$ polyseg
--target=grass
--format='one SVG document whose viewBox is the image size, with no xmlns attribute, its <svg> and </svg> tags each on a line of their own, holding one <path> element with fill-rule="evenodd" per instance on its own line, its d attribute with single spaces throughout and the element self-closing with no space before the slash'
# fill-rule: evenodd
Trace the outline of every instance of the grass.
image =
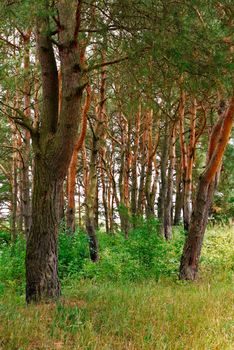
<svg viewBox="0 0 234 350">
<path fill-rule="evenodd" d="M 156 279 L 150 278 L 139 279 L 135 282 L 124 279 L 97 279 L 81 278 L 75 275 L 66 277 L 62 280 L 63 286 L 63 295 L 59 302 L 55 303 L 25 306 L 24 296 L 16 287 L 15 283 L 9 283 L 0 297 L 0 350 L 116 350 L 234 350 L 234 306 L 233 253 L 233 232 L 230 228 L 217 226 L 209 228 L 205 239 L 199 279 L 196 283 L 178 281 L 175 275 L 167 276 L 162 275 Z"/>
<path fill-rule="evenodd" d="M 224 274 L 217 276 L 205 276 L 195 283 L 183 283 L 169 279 L 164 279 L 157 282 L 150 280 L 143 283 L 118 283 L 108 282 L 102 283 L 87 280 L 83 281 L 69 280 L 64 287 L 64 295 L 58 303 L 25 306 L 24 298 L 13 293 L 5 294 L 0 307 L 0 350 L 40 350 L 49 349 L 80 350 L 138 350 L 142 349 L 163 350 L 196 350 L 233 350 L 234 338 L 234 295 L 233 285 L 230 274 Z"/>
</svg>

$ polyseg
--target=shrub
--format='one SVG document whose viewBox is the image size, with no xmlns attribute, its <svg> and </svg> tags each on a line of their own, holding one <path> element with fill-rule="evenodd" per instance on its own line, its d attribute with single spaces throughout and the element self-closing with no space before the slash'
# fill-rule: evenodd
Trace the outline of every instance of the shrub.
<svg viewBox="0 0 234 350">
<path fill-rule="evenodd" d="M 100 252 L 101 259 L 99 263 L 94 264 L 88 259 L 86 260 L 82 271 L 80 271 L 80 275 L 85 278 L 105 279 L 114 280 L 127 280 L 131 281 L 149 278 L 159 279 L 161 275 L 170 275 L 177 274 L 184 237 L 183 231 L 177 230 L 175 237 L 171 243 L 166 242 L 159 234 L 159 224 L 157 220 L 148 221 L 141 219 L 138 223 L 137 227 L 130 232 L 127 241 L 121 233 L 112 236 L 108 236 L 104 233 L 99 232 Z"/>
<path fill-rule="evenodd" d="M 25 263 L 24 265 L 25 257 L 25 240 L 23 236 L 19 235 L 15 242 L 2 242 L 0 246 L 0 293 L 3 293 L 5 287 L 11 287 L 20 292 L 24 291 L 25 273 Z"/>
<path fill-rule="evenodd" d="M 67 234 L 66 230 L 62 229 L 59 235 L 59 265 L 58 267 L 60 279 L 77 273 L 82 270 L 83 266 L 85 262 L 85 259 L 89 258 L 88 243 L 88 239 L 86 234 L 82 230 L 77 230 L 75 234 L 71 235 Z"/>
<path fill-rule="evenodd" d="M 100 261 L 96 263 L 91 262 L 89 257 L 88 240 L 87 235 L 79 229 L 74 235 L 68 235 L 64 228 L 60 229 L 59 240 L 59 277 L 66 283 L 67 278 L 92 279 L 103 281 L 139 281 L 148 278 L 156 280 L 163 276 L 177 276 L 179 267 L 180 258 L 184 241 L 184 230 L 180 227 L 173 228 L 173 238 L 170 242 L 166 242 L 159 234 L 159 224 L 157 220 L 153 220 L 147 221 L 139 218 L 135 223 L 136 227 L 130 231 L 128 240 L 121 232 L 114 235 L 108 235 L 101 231 L 97 233 L 99 242 L 100 254 Z M 3 294 L 5 289 L 11 287 L 20 293 L 24 292 L 25 278 L 25 269 L 24 265 L 25 257 L 25 240 L 23 235 L 19 235 L 15 242 L 9 242 L 7 234 L 5 238 L 0 241 L 0 294 Z M 233 238 L 233 231 L 228 227 L 216 226 L 209 227 L 206 233 L 202 252 L 201 265 L 207 270 L 216 269 L 224 269 L 230 271 L 234 270 Z M 5 237 L 3 233 L 0 237 Z"/>
<path fill-rule="evenodd" d="M 219 269 L 224 270 L 234 271 L 234 253 L 233 249 L 234 243 L 234 233 L 233 228 L 228 228 L 226 225 L 225 229 L 220 225 L 216 225 L 207 230 L 206 237 L 203 246 L 202 251 L 201 264 L 217 271 Z"/>
</svg>

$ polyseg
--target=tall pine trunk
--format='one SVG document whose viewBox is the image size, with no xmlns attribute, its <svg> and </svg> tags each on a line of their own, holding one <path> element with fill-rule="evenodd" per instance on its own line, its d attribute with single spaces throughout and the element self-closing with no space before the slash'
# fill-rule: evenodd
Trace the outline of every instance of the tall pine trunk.
<svg viewBox="0 0 234 350">
<path fill-rule="evenodd" d="M 134 219 L 135 215 L 136 217 L 137 211 L 137 189 L 138 191 L 137 180 L 138 175 L 137 168 L 138 153 L 139 145 L 139 135 L 140 131 L 141 111 L 141 104 L 139 103 L 138 111 L 135 117 L 135 126 L 134 139 L 134 143 L 132 148 L 133 158 L 132 156 L 131 176 L 131 213 Z M 135 219 L 133 224 L 135 225 Z"/>
<path fill-rule="evenodd" d="M 173 179 L 175 163 L 175 140 L 176 134 L 175 132 L 176 128 L 173 124 L 172 128 L 170 140 L 169 164 L 168 171 L 167 182 L 167 186 L 165 198 L 164 213 L 163 220 L 164 218 L 163 226 L 164 224 L 164 236 L 166 240 L 170 240 L 172 237 L 172 220 L 173 198 Z"/>
<path fill-rule="evenodd" d="M 229 107 L 224 115 L 221 115 L 217 123 L 214 127 L 210 138 L 207 161 L 206 167 L 204 172 L 201 176 L 199 182 L 198 189 L 190 224 L 187 238 L 186 239 L 181 259 L 180 270 L 180 279 L 187 280 L 192 280 L 196 279 L 203 240 L 208 218 L 209 211 L 212 201 L 216 181 L 216 177 L 219 170 L 224 152 L 230 136 L 233 121 L 234 109 L 234 96 L 230 102 Z"/>
<path fill-rule="evenodd" d="M 73 152 L 71 160 L 68 171 L 67 180 L 67 196 L 68 200 L 66 212 L 66 222 L 69 233 L 74 233 L 76 228 L 75 215 L 75 196 L 76 178 L 78 159 L 78 154 L 84 142 L 86 134 L 87 128 L 87 115 L 90 107 L 91 99 L 91 89 L 89 84 L 86 89 L 87 94 L 82 114 L 82 126 L 80 134 L 76 142 Z"/>
<path fill-rule="evenodd" d="M 96 193 L 97 185 L 97 172 L 98 150 L 98 140 L 96 139 L 96 135 L 93 135 L 92 147 L 88 178 L 85 201 L 85 224 L 87 233 L 89 240 L 89 245 L 90 257 L 93 262 L 97 262 L 99 260 L 98 245 L 98 241 L 96 233 L 96 224 L 95 217 L 96 207 L 96 203 L 97 191 Z"/>
<path fill-rule="evenodd" d="M 192 174 L 194 161 L 195 149 L 195 141 L 196 143 L 195 135 L 196 117 L 196 113 L 197 105 L 196 100 L 194 97 L 192 104 L 190 115 L 190 136 L 189 145 L 185 148 L 187 148 L 186 158 L 187 157 L 185 172 L 184 177 L 184 199 L 183 197 L 184 205 L 183 203 L 184 211 L 184 226 L 185 230 L 188 230 L 191 216 L 192 212 Z"/>
<path fill-rule="evenodd" d="M 173 224 L 178 226 L 181 220 L 181 214 L 183 203 L 182 183 L 181 173 L 182 171 L 181 166 L 182 168 L 181 159 L 178 159 L 177 161 L 176 174 L 176 193 L 175 208 L 174 219 Z"/>
<path fill-rule="evenodd" d="M 26 291 L 26 298 L 27 302 L 36 301 L 43 299 L 56 299 L 60 294 L 60 284 L 58 278 L 57 247 L 58 235 L 59 201 L 59 196 L 62 184 L 61 180 L 54 180 L 53 174 L 47 164 L 43 160 L 36 158 L 35 161 L 32 206 L 32 226 L 27 240 L 26 263 L 26 278 L 27 282 Z"/>
<path fill-rule="evenodd" d="M 59 98 L 58 73 L 53 45 L 51 41 L 49 2 L 45 1 L 44 12 L 39 14 L 37 20 L 37 31 L 36 36 L 39 61 L 41 68 L 42 92 L 42 108 L 40 122 L 37 127 L 32 126 L 25 117 L 24 124 L 31 132 L 34 154 L 34 172 L 32 202 L 32 223 L 26 245 L 26 302 L 38 301 L 58 298 L 60 294 L 60 286 L 58 278 L 58 256 L 57 251 L 58 233 L 59 201 L 62 185 L 68 169 L 77 136 L 77 132 L 80 120 L 80 109 L 83 91 L 88 82 L 80 60 L 80 52 L 77 44 L 80 21 L 81 4 L 72 0 L 68 2 L 57 2 L 57 8 L 62 30 L 60 29 L 58 35 L 59 43 L 58 47 L 61 64 L 62 84 L 62 95 L 61 110 L 59 110 Z"/>
<path fill-rule="evenodd" d="M 164 218 L 166 201 L 167 187 L 168 183 L 167 182 L 167 168 L 169 152 L 169 144 L 170 140 L 169 133 L 169 127 L 168 118 L 166 118 L 165 125 L 165 133 L 162 145 L 161 158 L 161 183 L 159 196 L 158 211 L 158 217 L 161 222 L 161 232 L 164 237 Z"/>
</svg>

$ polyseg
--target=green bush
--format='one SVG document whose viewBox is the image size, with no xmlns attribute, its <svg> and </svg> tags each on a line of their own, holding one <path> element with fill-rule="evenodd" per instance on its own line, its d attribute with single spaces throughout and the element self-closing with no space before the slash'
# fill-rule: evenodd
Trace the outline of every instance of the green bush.
<svg viewBox="0 0 234 350">
<path fill-rule="evenodd" d="M 6 243 L 9 243 L 11 240 L 11 236 L 9 232 L 0 232 L 0 247 Z"/>
<path fill-rule="evenodd" d="M 135 223 L 136 227 L 130 231 L 128 240 L 121 232 L 114 235 L 108 235 L 101 231 L 97 233 L 99 242 L 100 254 L 100 261 L 96 263 L 91 262 L 89 257 L 88 240 L 87 235 L 79 229 L 74 235 L 68 235 L 65 229 L 60 229 L 59 240 L 59 273 L 60 279 L 66 283 L 67 278 L 93 279 L 102 281 L 138 281 L 148 278 L 156 280 L 163 276 L 177 276 L 179 267 L 180 258 L 184 241 L 184 233 L 182 227 L 177 227 L 173 229 L 173 238 L 170 242 L 166 242 L 159 234 L 159 224 L 157 220 L 147 221 L 139 218 Z M 25 241 L 24 236 L 19 235 L 14 243 L 9 242 L 7 238 L 0 240 L 0 294 L 3 294 L 5 289 L 11 287 L 20 293 L 24 292 L 25 278 Z M 205 270 L 218 269 L 234 270 L 234 259 L 233 248 L 234 240 L 233 231 L 227 226 L 216 226 L 208 228 L 205 238 L 202 252 L 201 265 Z M 4 237 L 4 234 L 0 234 L 0 237 Z"/>
<path fill-rule="evenodd" d="M 87 235 L 83 232 L 79 230 L 73 235 L 68 235 L 65 229 L 60 231 L 59 238 L 59 267 L 58 265 L 60 279 L 77 273 L 82 270 L 85 261 L 89 256 Z"/>
<path fill-rule="evenodd" d="M 161 275 L 170 275 L 178 273 L 179 260 L 184 239 L 183 231 L 176 230 L 174 240 L 170 243 L 166 242 L 159 234 L 159 224 L 157 220 L 146 221 L 142 219 L 138 224 L 137 228 L 133 229 L 129 234 L 127 241 L 121 233 L 112 236 L 108 236 L 104 233 L 99 232 L 100 252 L 101 257 L 99 263 L 95 264 L 86 259 L 83 270 L 78 274 L 85 278 L 105 279 L 114 280 L 127 280 L 132 281 L 147 278 L 159 279 Z"/>
<path fill-rule="evenodd" d="M 201 264 L 212 269 L 217 271 L 219 269 L 223 270 L 234 271 L 234 252 L 233 248 L 234 244 L 234 232 L 233 228 L 228 228 L 226 225 L 225 230 L 220 224 L 215 226 L 211 227 L 207 231 L 202 250 Z"/>
<path fill-rule="evenodd" d="M 23 236 L 19 235 L 15 242 L 10 243 L 6 241 L 0 243 L 0 294 L 3 293 L 6 287 L 10 287 L 20 292 L 24 291 L 25 277 L 25 263 L 24 265 L 25 257 L 25 240 Z"/>
</svg>

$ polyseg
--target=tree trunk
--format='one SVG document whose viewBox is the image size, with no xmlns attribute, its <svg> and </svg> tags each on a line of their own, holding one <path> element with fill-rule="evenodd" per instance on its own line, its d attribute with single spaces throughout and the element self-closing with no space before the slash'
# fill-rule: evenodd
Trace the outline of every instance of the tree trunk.
<svg viewBox="0 0 234 350">
<path fill-rule="evenodd" d="M 173 195 L 173 176 L 175 164 L 175 135 L 176 137 L 175 131 L 176 129 L 174 124 L 172 127 L 172 131 L 170 141 L 170 146 L 169 165 L 168 174 L 167 181 L 168 179 L 167 185 L 165 201 L 164 210 L 164 236 L 166 240 L 170 240 L 172 237 L 172 221 Z"/>
<path fill-rule="evenodd" d="M 12 195 L 11 204 L 11 235 L 13 240 L 15 240 L 17 233 L 17 222 L 18 194 L 18 181 L 17 166 L 19 154 L 16 150 L 17 148 L 17 131 L 15 125 L 12 125 L 13 140 L 12 144 L 13 148 L 12 159 L 12 166 L 11 187 L 11 197 Z"/>
<path fill-rule="evenodd" d="M 63 219 L 64 220 L 65 211 L 64 210 L 65 201 L 64 194 L 64 186 L 62 185 L 59 197 L 59 225 Z"/>
<path fill-rule="evenodd" d="M 31 224 L 31 210 L 30 187 L 29 173 L 30 159 L 30 142 L 31 136 L 29 130 L 24 130 L 24 140 L 22 154 L 23 165 L 22 166 L 22 194 L 23 208 L 24 228 L 26 237 L 28 236 Z M 29 29 L 26 34 L 23 35 L 24 47 L 24 69 L 26 77 L 24 87 L 24 113 L 29 122 L 31 118 L 30 93 L 29 75 L 30 61 L 30 54 L 29 47 L 31 31 Z"/>
<path fill-rule="evenodd" d="M 102 199 L 104 211 L 105 221 L 105 229 L 107 234 L 109 234 L 110 230 L 109 223 L 109 210 L 107 197 L 108 189 L 106 182 L 106 180 L 103 167 L 102 165 L 103 161 L 100 162 L 101 174 L 102 192 Z M 102 151 L 102 158 L 105 159 L 105 156 L 106 152 L 104 151 Z"/>
<path fill-rule="evenodd" d="M 131 159 L 130 154 L 130 128 L 129 123 L 122 114 L 122 120 L 121 122 L 123 126 L 122 128 L 121 141 L 121 154 L 119 176 L 119 191 L 120 195 L 119 212 L 120 219 L 121 229 L 125 236 L 125 238 L 128 238 L 129 231 L 130 227 L 129 216 L 130 214 L 129 209 L 129 175 Z"/>
<path fill-rule="evenodd" d="M 208 219 L 209 211 L 212 200 L 214 189 L 214 181 L 210 184 L 206 182 L 203 178 L 201 178 L 198 187 L 197 196 L 194 207 L 189 228 L 189 231 L 184 247 L 180 265 L 180 279 L 185 280 L 194 280 L 196 277 L 198 271 L 198 267 L 204 235 Z"/>
<path fill-rule="evenodd" d="M 32 202 L 32 224 L 27 241 L 26 258 L 26 278 L 27 282 L 26 291 L 26 298 L 27 302 L 58 298 L 60 294 L 60 284 L 58 278 L 57 248 L 58 232 L 59 202 L 59 195 L 61 191 L 62 181 L 57 181 L 53 179 L 53 173 L 48 169 L 48 165 L 40 159 L 35 158 L 34 177 L 34 187 Z"/>
<path fill-rule="evenodd" d="M 95 195 L 94 212 L 94 221 L 95 231 L 97 231 L 99 227 L 99 194 L 98 196 L 99 192 L 99 183 L 98 178 L 97 176 L 96 191 Z"/>
<path fill-rule="evenodd" d="M 167 118 L 166 117 L 165 126 L 165 133 L 163 141 L 161 157 L 161 184 L 159 197 L 158 214 L 158 218 L 160 219 L 161 223 L 161 232 L 164 237 L 164 221 L 165 205 L 167 190 L 167 166 L 168 162 L 169 144 L 170 140 L 169 133 L 169 126 Z"/>
<path fill-rule="evenodd" d="M 81 131 L 74 148 L 71 160 L 68 171 L 67 180 L 67 195 L 68 201 L 66 213 L 66 222 L 69 233 L 75 233 L 75 196 L 76 178 L 78 159 L 78 154 L 84 142 L 86 134 L 87 128 L 87 115 L 90 107 L 91 101 L 91 89 L 89 84 L 86 89 L 87 94 L 82 113 L 82 126 Z"/>
<path fill-rule="evenodd" d="M 180 270 L 180 279 L 187 280 L 194 280 L 197 275 L 199 262 L 203 240 L 208 218 L 209 211 L 212 201 L 216 181 L 216 177 L 220 167 L 225 149 L 228 142 L 232 127 L 234 110 L 234 97 L 232 97 L 229 107 L 225 113 L 219 119 L 217 123 L 214 127 L 210 138 L 206 168 L 200 178 L 198 189 L 190 224 L 188 235 L 186 239 L 181 259 Z"/>
<path fill-rule="evenodd" d="M 81 64 L 79 48 L 77 44 L 80 21 L 81 4 L 73 0 L 68 2 L 57 2 L 57 8 L 62 29 L 58 33 L 59 45 L 59 54 L 61 63 L 62 85 L 62 95 L 61 110 L 59 114 L 59 97 L 58 74 L 54 50 L 50 35 L 50 21 L 47 0 L 45 4 L 43 16 L 37 16 L 37 43 L 38 55 L 41 68 L 42 90 L 42 108 L 39 129 L 27 125 L 31 132 L 34 155 L 34 171 L 32 203 L 32 224 L 26 246 L 26 298 L 27 302 L 55 299 L 60 295 L 60 286 L 58 278 L 57 247 L 59 207 L 59 198 L 63 182 L 67 172 L 77 137 L 77 133 L 81 115 L 80 110 L 83 91 L 88 82 L 86 74 Z"/>
<path fill-rule="evenodd" d="M 178 226 L 181 220 L 181 213 L 183 205 L 183 196 L 182 187 L 181 168 L 182 164 L 180 158 L 178 161 L 176 175 L 176 196 L 175 207 L 174 220 L 173 224 Z"/>
<path fill-rule="evenodd" d="M 196 99 L 193 99 L 191 111 L 190 115 L 190 137 L 189 144 L 187 147 L 187 152 L 185 156 L 187 157 L 185 172 L 184 177 L 184 202 L 183 206 L 184 210 L 184 227 L 186 231 L 188 231 L 192 210 L 192 173 L 194 161 L 195 149 L 195 141 L 196 143 L 195 137 L 196 115 L 197 104 L 196 103 Z"/>
<path fill-rule="evenodd" d="M 146 159 L 147 155 L 146 154 L 146 144 L 147 132 L 145 123 L 144 122 L 143 129 L 143 134 L 141 138 L 139 147 L 140 157 L 140 172 L 139 187 L 138 191 L 137 208 L 137 215 L 142 216 L 143 216 L 144 206 L 145 197 L 144 199 L 145 191 L 145 177 Z"/>
<path fill-rule="evenodd" d="M 137 162 L 138 158 L 139 140 L 140 124 L 141 116 L 141 106 L 139 103 L 139 108 L 137 113 L 135 117 L 135 129 L 133 151 L 132 163 L 131 172 L 132 181 L 131 186 L 131 213 L 133 217 L 135 217 L 137 213 L 137 175 L 138 177 L 137 170 Z"/>
<path fill-rule="evenodd" d="M 154 211 L 157 185 L 157 170 L 156 153 L 158 145 L 159 139 L 159 131 L 158 133 L 159 125 L 159 117 L 156 121 L 156 123 L 153 123 L 153 110 L 151 110 L 149 114 L 149 119 L 147 123 L 148 125 L 148 146 L 147 165 L 145 185 L 146 208 L 146 217 L 149 219 L 155 216 L 155 209 Z M 153 125 L 156 130 L 154 140 L 153 137 Z M 153 164 L 154 166 L 155 175 L 153 179 Z"/>
<path fill-rule="evenodd" d="M 105 103 L 106 99 L 105 97 L 106 75 L 106 68 L 102 67 L 101 77 L 100 94 L 100 100 L 99 104 L 96 108 L 96 119 L 94 127 L 90 123 L 92 131 L 91 151 L 89 173 L 87 184 L 86 193 L 85 203 L 86 207 L 85 222 L 86 226 L 86 230 L 89 237 L 90 257 L 93 262 L 97 262 L 99 260 L 98 243 L 96 232 L 98 228 L 99 210 L 98 183 L 98 161 L 99 153 L 102 154 L 105 147 L 102 149 L 100 142 L 101 141 L 105 142 L 106 134 L 106 127 L 105 122 L 107 123 L 105 111 Z M 102 55 L 102 62 L 105 63 L 105 53 L 103 50 Z"/>
<path fill-rule="evenodd" d="M 147 219 L 154 217 L 154 203 L 152 202 L 152 198 L 151 194 L 152 194 L 151 188 L 152 184 L 153 161 L 154 154 L 153 147 L 152 133 L 153 123 L 153 112 L 151 109 L 151 111 L 147 113 L 146 123 L 148 138 L 147 147 L 148 145 L 147 154 L 147 165 L 145 181 L 145 188 L 146 208 L 146 215 Z"/>
<path fill-rule="evenodd" d="M 86 191 L 85 206 L 86 210 L 85 219 L 86 230 L 89 238 L 89 243 L 90 257 L 93 262 L 97 262 L 99 260 L 98 247 L 98 242 L 96 234 L 95 209 L 97 193 L 97 155 L 98 157 L 97 150 L 97 140 L 95 135 L 93 135 L 93 143 L 92 147 L 90 163 L 88 179 L 87 187 Z"/>
</svg>

